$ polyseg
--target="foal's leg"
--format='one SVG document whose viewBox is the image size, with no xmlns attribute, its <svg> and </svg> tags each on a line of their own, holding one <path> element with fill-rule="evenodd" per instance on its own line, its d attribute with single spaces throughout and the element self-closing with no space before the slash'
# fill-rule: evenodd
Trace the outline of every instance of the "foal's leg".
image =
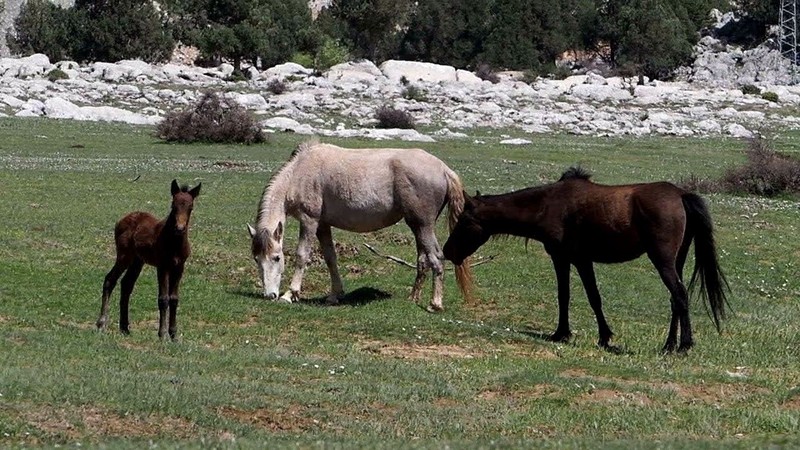
<svg viewBox="0 0 800 450">
<path fill-rule="evenodd" d="M 319 224 L 314 220 L 308 217 L 300 218 L 300 234 L 296 254 L 295 269 L 290 286 L 290 290 L 284 293 L 280 300 L 290 303 L 299 300 L 303 277 L 306 268 L 310 260 L 312 248 L 312 238 L 316 233 Z"/>
<path fill-rule="evenodd" d="M 433 293 L 431 302 L 427 309 L 430 312 L 438 312 L 443 310 L 443 273 L 444 273 L 442 261 L 443 255 L 435 236 L 434 225 L 423 225 L 417 228 L 411 227 L 414 232 L 417 245 L 418 258 L 417 263 L 417 276 L 412 291 L 412 299 L 416 302 L 419 300 L 420 292 L 426 276 L 427 268 L 430 268 L 433 276 Z"/>
<path fill-rule="evenodd" d="M 169 267 L 157 266 L 158 290 L 159 325 L 158 337 L 162 339 L 166 337 L 167 333 L 167 323 L 169 303 L 169 293 L 170 271 Z"/>
<path fill-rule="evenodd" d="M 129 301 L 135 284 L 141 272 L 144 262 L 138 258 L 132 262 L 121 281 L 120 312 L 120 318 L 119 325 L 120 331 L 124 334 L 129 334 Z"/>
<path fill-rule="evenodd" d="M 580 276 L 586 292 L 589 303 L 595 314 L 598 326 L 599 335 L 598 346 L 605 348 L 610 348 L 609 342 L 613 334 L 608 325 L 602 310 L 602 300 L 597 285 L 592 262 L 582 262 L 575 265 Z"/>
<path fill-rule="evenodd" d="M 341 278 L 338 270 L 337 259 L 334 243 L 332 237 L 331 227 L 326 224 L 320 224 L 317 229 L 316 235 L 320 243 L 324 259 L 330 275 L 331 283 L 331 289 L 326 302 L 329 304 L 338 304 L 339 300 L 344 294 L 344 290 Z"/>
<path fill-rule="evenodd" d="M 169 325 L 168 332 L 171 339 L 175 341 L 177 329 L 177 310 L 179 302 L 179 286 L 184 270 L 184 264 L 182 263 L 171 269 L 169 277 L 169 294 L 168 298 L 169 316 Z"/>
<path fill-rule="evenodd" d="M 568 260 L 563 259 L 556 257 L 551 257 L 554 267 L 556 273 L 558 296 L 559 315 L 557 328 L 549 339 L 555 342 L 567 342 L 572 335 L 570 328 L 569 321 L 570 286 L 569 282 L 570 264 Z"/>
<path fill-rule="evenodd" d="M 117 257 L 114 265 L 105 277 L 102 289 L 102 295 L 100 315 L 96 323 L 97 328 L 101 329 L 105 329 L 108 321 L 109 305 L 109 300 L 119 278 L 128 267 L 130 265 L 130 261 L 123 258 Z"/>
</svg>

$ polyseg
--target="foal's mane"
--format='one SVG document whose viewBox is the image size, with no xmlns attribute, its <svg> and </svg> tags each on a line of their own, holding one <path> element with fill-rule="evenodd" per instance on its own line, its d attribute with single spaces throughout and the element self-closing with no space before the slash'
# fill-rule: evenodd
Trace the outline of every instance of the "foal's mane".
<svg viewBox="0 0 800 450">
<path fill-rule="evenodd" d="M 591 173 L 579 166 L 572 166 L 565 171 L 560 178 L 559 181 L 562 181 L 570 179 L 577 179 L 590 180 L 591 176 Z"/>
<path fill-rule="evenodd" d="M 256 220 L 257 227 L 268 214 L 268 209 L 272 202 L 276 187 L 282 187 L 289 182 L 292 176 L 294 165 L 300 154 L 319 144 L 319 140 L 311 139 L 301 143 L 294 149 L 289 158 L 273 177 L 263 190 L 262 196 Z"/>
</svg>

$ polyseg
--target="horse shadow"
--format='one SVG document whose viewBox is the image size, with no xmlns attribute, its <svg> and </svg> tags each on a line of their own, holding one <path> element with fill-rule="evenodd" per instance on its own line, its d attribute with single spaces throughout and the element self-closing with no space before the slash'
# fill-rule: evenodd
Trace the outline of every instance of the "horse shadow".
<svg viewBox="0 0 800 450">
<path fill-rule="evenodd" d="M 327 304 L 327 296 L 322 296 L 306 299 L 301 299 L 299 303 L 315 306 L 322 306 L 326 307 L 333 306 L 363 306 L 376 301 L 386 300 L 392 297 L 391 293 L 368 286 L 364 286 L 349 292 L 339 299 L 338 305 L 331 305 Z"/>
<path fill-rule="evenodd" d="M 366 305 L 375 301 L 385 300 L 392 297 L 391 293 L 371 287 L 361 287 L 345 294 L 339 301 L 338 305 L 330 305 L 326 303 L 327 296 L 320 296 L 300 300 L 299 303 L 307 305 L 324 307 L 331 306 L 361 306 Z M 260 292 L 239 288 L 237 289 L 229 289 L 229 293 L 242 297 L 259 300 L 264 300 L 263 296 Z"/>
<path fill-rule="evenodd" d="M 551 334 L 537 329 L 529 328 L 517 330 L 515 331 L 520 334 L 536 340 L 552 343 Z M 633 353 L 623 345 L 614 345 L 610 344 L 600 348 L 614 355 L 628 355 Z M 574 345 L 574 336 L 567 344 Z"/>
</svg>

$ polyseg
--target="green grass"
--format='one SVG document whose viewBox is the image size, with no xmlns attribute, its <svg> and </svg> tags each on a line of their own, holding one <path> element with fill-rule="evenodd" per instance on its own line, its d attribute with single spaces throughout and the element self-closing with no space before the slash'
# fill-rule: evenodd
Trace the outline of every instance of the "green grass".
<svg viewBox="0 0 800 450">
<path fill-rule="evenodd" d="M 325 268 L 318 258 L 306 273 L 303 304 L 285 305 L 260 300 L 245 224 L 253 220 L 263 187 L 302 137 L 276 134 L 268 144 L 254 146 L 166 145 L 155 141 L 149 128 L 89 123 L 4 119 L 0 121 L 0 368 L 0 447 L 70 445 L 140 448 L 145 445 L 200 447 L 357 447 L 380 448 L 596 447 L 669 448 L 800 446 L 800 349 L 797 227 L 800 213 L 796 199 L 769 200 L 723 195 L 709 196 L 722 263 L 731 283 L 733 312 L 719 336 L 701 303 L 691 305 L 697 345 L 687 356 L 660 355 L 669 319 L 668 295 L 648 260 L 596 268 L 607 316 L 624 353 L 616 356 L 596 348 L 597 326 L 577 278 L 573 275 L 572 343 L 554 345 L 535 336 L 553 331 L 556 322 L 555 279 L 549 260 L 539 244 L 516 239 L 492 240 L 479 250 L 478 256 L 499 255 L 495 261 L 475 268 L 480 302 L 465 306 L 448 271 L 444 313 L 432 315 L 407 300 L 414 272 L 368 253 L 363 242 L 407 260 L 414 260 L 413 237 L 404 225 L 365 235 L 335 232 L 346 289 L 354 293 L 339 307 L 318 307 L 329 286 Z M 465 140 L 423 145 L 459 172 L 470 192 L 495 193 L 555 180 L 567 166 L 578 163 L 591 170 L 599 183 L 620 183 L 719 175 L 729 166 L 743 162 L 744 143 L 722 139 L 617 139 L 535 135 L 528 147 L 501 146 L 498 132 L 484 135 L 485 145 Z M 109 332 L 95 332 L 102 279 L 113 263 L 113 225 L 124 213 L 141 208 L 162 217 L 167 212 L 171 179 L 204 186 L 194 211 L 191 236 L 194 251 L 182 284 L 178 342 L 158 342 L 155 271 L 145 268 L 132 298 L 130 337 L 116 331 L 119 310 L 113 297 Z M 786 133 L 775 138 L 778 150 L 798 155 L 798 134 Z M 333 140 L 348 146 L 419 145 Z M 286 247 L 294 249 L 298 226 L 290 220 Z M 440 241 L 448 234 L 440 223 Z"/>
</svg>

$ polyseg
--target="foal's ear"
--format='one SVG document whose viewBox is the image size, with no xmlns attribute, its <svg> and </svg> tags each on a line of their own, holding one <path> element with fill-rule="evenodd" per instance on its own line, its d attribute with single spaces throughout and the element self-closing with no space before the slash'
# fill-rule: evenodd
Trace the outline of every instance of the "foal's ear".
<svg viewBox="0 0 800 450">
<path fill-rule="evenodd" d="M 196 198 L 200 193 L 202 183 L 199 183 L 196 187 L 190 190 L 189 193 L 192 197 L 192 198 Z"/>
<path fill-rule="evenodd" d="M 249 234 L 251 238 L 251 239 L 255 237 L 257 233 L 256 229 L 253 227 L 248 223 L 247 226 Z"/>
<path fill-rule="evenodd" d="M 282 239 L 283 231 L 283 223 L 279 222 L 273 234 L 273 238 L 276 240 L 280 241 Z"/>
<path fill-rule="evenodd" d="M 171 185 L 171 195 L 176 195 L 179 191 L 180 193 L 180 188 L 176 179 L 173 179 Z"/>
</svg>

